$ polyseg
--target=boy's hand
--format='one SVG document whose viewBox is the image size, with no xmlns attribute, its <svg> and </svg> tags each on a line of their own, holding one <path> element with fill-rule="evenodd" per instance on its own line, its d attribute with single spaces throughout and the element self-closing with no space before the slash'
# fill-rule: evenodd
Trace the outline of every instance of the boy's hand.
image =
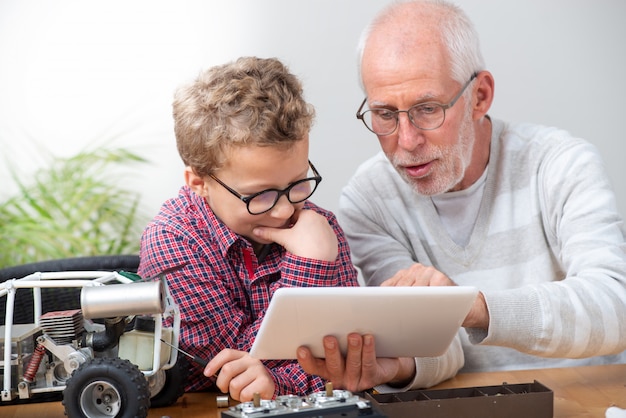
<svg viewBox="0 0 626 418">
<path fill-rule="evenodd" d="M 273 399 L 275 388 L 275 384 L 271 375 L 267 369 L 260 361 L 249 356 L 249 353 L 232 349 L 224 349 L 213 358 L 209 362 L 204 370 L 204 375 L 208 377 L 213 376 L 219 371 L 217 375 L 216 384 L 221 391 L 230 395 L 234 399 L 240 402 L 252 401 L 255 393 L 259 393 L 262 399 Z"/>
<path fill-rule="evenodd" d="M 293 224 L 290 228 L 280 229 L 281 228 L 258 227 L 253 230 L 254 235 L 267 241 L 275 242 L 281 245 L 291 253 L 302 257 L 327 261 L 335 261 L 338 254 L 338 241 L 335 233 L 325 217 L 311 210 L 300 210 L 295 212 L 292 218 Z"/>
</svg>

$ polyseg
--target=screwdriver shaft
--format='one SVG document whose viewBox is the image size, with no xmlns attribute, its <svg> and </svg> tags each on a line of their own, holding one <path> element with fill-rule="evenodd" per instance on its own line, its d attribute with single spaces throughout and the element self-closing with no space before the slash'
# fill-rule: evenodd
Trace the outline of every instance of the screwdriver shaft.
<svg viewBox="0 0 626 418">
<path fill-rule="evenodd" d="M 160 341 L 171 347 L 177 350 L 181 353 L 188 357 L 195 363 L 200 365 L 204 367 L 208 364 L 208 360 L 202 358 L 198 356 L 195 356 L 185 351 L 180 348 L 175 346 L 168 342 L 162 339 Z"/>
</svg>

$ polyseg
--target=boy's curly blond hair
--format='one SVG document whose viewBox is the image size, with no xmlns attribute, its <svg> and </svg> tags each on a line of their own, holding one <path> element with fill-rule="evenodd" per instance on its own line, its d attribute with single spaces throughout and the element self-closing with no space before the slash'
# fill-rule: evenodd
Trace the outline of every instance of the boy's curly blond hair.
<svg viewBox="0 0 626 418">
<path fill-rule="evenodd" d="M 306 138 L 312 126 L 315 114 L 314 108 L 304 100 L 301 82 L 279 60 L 272 58 L 242 57 L 233 62 L 213 67 L 201 73 L 193 83 L 177 89 L 173 103 L 173 113 L 178 151 L 184 164 L 192 168 L 196 174 L 203 177 L 213 173 L 224 165 L 228 147 L 249 145 L 289 147 L 296 141 Z"/>
</svg>

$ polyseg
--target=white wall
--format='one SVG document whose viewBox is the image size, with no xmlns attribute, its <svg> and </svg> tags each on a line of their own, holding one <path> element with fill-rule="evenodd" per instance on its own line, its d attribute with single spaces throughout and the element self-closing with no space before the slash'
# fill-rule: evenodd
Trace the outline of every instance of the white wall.
<svg viewBox="0 0 626 418">
<path fill-rule="evenodd" d="M 388 0 L 208 0 L 158 1 L 0 0 L 0 145 L 3 159 L 0 165 L 0 201 L 14 191 L 8 172 L 9 163 L 28 173 L 43 163 L 41 147 L 63 156 L 95 143 L 109 143 L 131 148 L 147 157 L 152 164 L 130 173 L 128 185 L 142 192 L 148 213 L 155 214 L 163 200 L 175 195 L 182 182 L 182 167 L 175 149 L 171 116 L 171 97 L 176 86 L 195 77 L 201 69 L 245 55 L 274 56 L 283 60 L 304 82 L 307 99 L 316 106 L 318 115 L 312 134 L 311 158 L 325 178 L 313 201 L 336 211 L 339 191 L 359 163 L 378 150 L 377 140 L 353 116 L 363 97 L 356 78 L 355 49 L 361 29 Z M 626 24 L 626 3 L 622 0 L 534 0 L 518 1 L 486 0 L 457 0 L 475 22 L 481 36 L 485 58 L 496 79 L 496 99 L 490 115 L 497 118 L 557 125 L 598 145 L 615 186 L 621 212 L 626 215 L 626 143 L 621 122 L 626 112 Z"/>
</svg>

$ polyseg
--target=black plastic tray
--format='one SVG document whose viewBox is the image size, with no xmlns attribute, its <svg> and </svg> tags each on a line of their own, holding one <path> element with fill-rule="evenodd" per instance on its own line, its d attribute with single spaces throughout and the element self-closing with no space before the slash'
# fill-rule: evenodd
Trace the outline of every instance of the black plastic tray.
<svg viewBox="0 0 626 418">
<path fill-rule="evenodd" d="M 553 391 L 535 380 L 533 383 L 509 384 L 505 382 L 501 385 L 476 387 L 429 390 L 416 390 L 404 392 L 380 394 L 367 392 L 363 396 L 369 400 L 375 408 L 382 412 L 389 418 L 413 418 L 417 417 L 440 418 L 462 418 L 466 417 L 497 418 L 501 417 L 512 418 L 553 418 Z"/>
</svg>

